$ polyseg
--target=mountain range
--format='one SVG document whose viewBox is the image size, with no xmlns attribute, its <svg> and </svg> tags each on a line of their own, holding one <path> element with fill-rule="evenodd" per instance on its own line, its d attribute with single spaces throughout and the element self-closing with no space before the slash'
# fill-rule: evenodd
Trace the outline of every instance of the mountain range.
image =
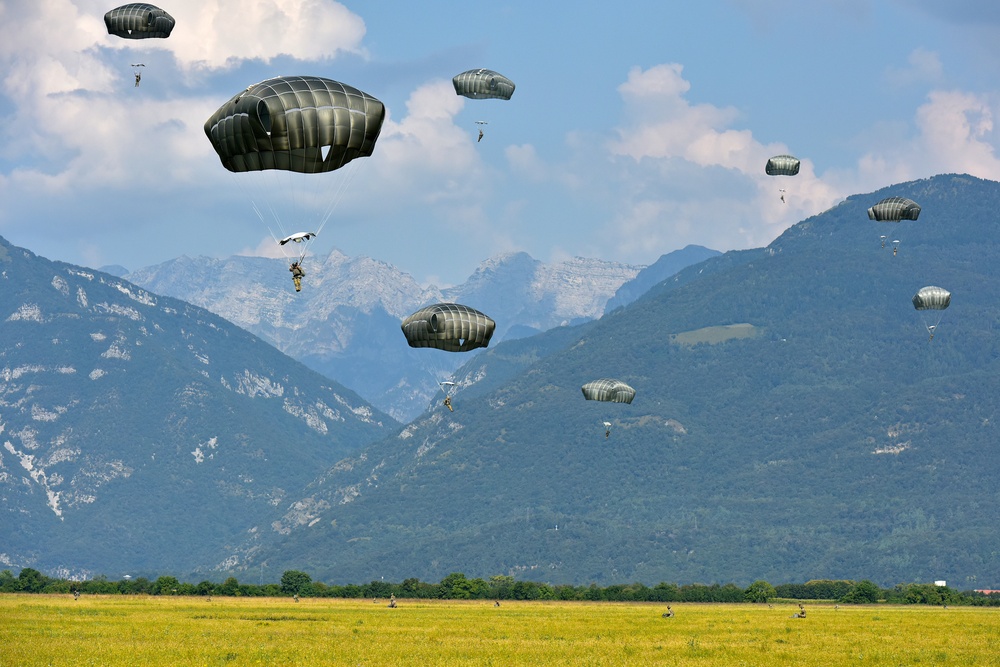
<svg viewBox="0 0 1000 667">
<path fill-rule="evenodd" d="M 247 257 L 178 259 L 124 274 L 125 278 L 153 292 L 175 297 L 206 308 L 255 334 L 315 370 L 346 385 L 395 418 L 406 422 L 423 412 L 440 389 L 438 382 L 448 379 L 468 356 L 401 347 L 400 320 L 419 308 L 434 302 L 460 302 L 489 314 L 497 323 L 494 343 L 600 317 L 607 302 L 623 285 L 642 274 L 643 267 L 593 259 L 576 258 L 547 265 L 522 252 L 502 255 L 484 261 L 464 284 L 444 289 L 420 286 L 410 275 L 386 263 L 365 257 L 349 257 L 334 249 L 328 256 L 305 259 L 307 275 L 302 293 L 294 293 L 285 260 Z M 670 254 L 677 269 L 700 260 L 687 249 Z"/>
<path fill-rule="evenodd" d="M 136 569 L 188 572 L 240 562 L 233 549 L 258 531 L 259 518 L 301 496 L 301 488 L 319 473 L 368 444 L 398 430 L 400 425 L 350 390 L 313 371 L 221 317 L 187 303 L 154 294 L 109 274 L 44 259 L 0 239 L 0 565 L 37 568 L 64 576 L 120 575 Z"/>
<path fill-rule="evenodd" d="M 416 577 L 433 582 L 456 570 L 473 577 L 501 574 L 554 583 L 803 581 L 815 578 L 871 579 L 884 584 L 945 579 L 957 587 L 996 586 L 1000 562 L 1000 527 L 994 513 L 1000 497 L 997 421 L 1000 416 L 1000 306 L 1000 244 L 994 217 L 1000 205 L 1000 184 L 964 175 L 944 175 L 857 195 L 789 229 L 765 248 L 730 252 L 687 268 L 602 319 L 492 346 L 458 370 L 454 413 L 436 405 L 396 433 L 331 466 L 295 503 L 285 503 L 267 538 L 248 548 L 235 573 L 258 567 L 302 569 L 325 581 L 348 582 Z M 865 209 L 888 195 L 914 198 L 923 208 L 919 221 L 894 224 L 869 222 Z M 580 385 L 603 376 L 623 379 L 638 392 L 631 405 L 585 401 Z M 924 285 L 941 285 L 954 294 L 948 311 L 916 312 L 910 298 Z M 931 341 L 925 316 L 943 317 Z M 900 241 L 883 247 L 880 235 Z"/>
<path fill-rule="evenodd" d="M 502 574 L 554 583 L 805 581 L 811 579 L 870 579 L 881 584 L 944 579 L 957 588 L 998 588 L 1000 465 L 996 427 L 1000 407 L 1000 269 L 1000 247 L 993 214 L 1000 206 L 1000 183 L 950 173 L 857 195 L 790 228 L 765 248 L 727 252 L 686 267 L 601 317 L 523 337 L 510 335 L 476 355 L 458 355 L 452 413 L 436 402 L 405 425 L 218 315 L 105 273 L 50 261 L 0 240 L 0 564 L 68 575 L 135 573 L 218 578 L 300 570 L 329 583 Z M 869 221 L 865 209 L 888 196 L 910 197 L 923 207 L 919 220 L 895 224 Z M 580 385 L 597 378 L 619 378 L 637 390 L 632 404 L 584 401 Z M 953 294 L 947 311 L 916 311 L 910 299 L 929 284 Z M 398 319 L 369 331 L 399 349 Z M 285 267 L 249 258 L 263 275 Z"/>
</svg>

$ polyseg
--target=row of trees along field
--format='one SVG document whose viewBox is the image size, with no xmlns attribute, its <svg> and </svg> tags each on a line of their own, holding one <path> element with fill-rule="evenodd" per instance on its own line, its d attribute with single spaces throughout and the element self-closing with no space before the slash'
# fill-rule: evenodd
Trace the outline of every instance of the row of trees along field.
<svg viewBox="0 0 1000 667">
<path fill-rule="evenodd" d="M 868 580 L 815 580 L 800 584 L 782 584 L 775 586 L 761 579 L 744 589 L 734 584 L 687 584 L 661 583 L 651 587 L 641 583 L 595 586 L 554 585 L 518 580 L 506 575 L 469 579 L 462 573 L 451 573 L 435 585 L 412 577 L 399 583 L 375 581 L 362 585 L 329 585 L 312 580 L 310 574 L 294 570 L 284 571 L 280 583 L 254 584 L 241 583 L 233 576 L 218 584 L 207 580 L 194 584 L 181 582 L 173 576 L 161 576 L 154 580 L 143 577 L 113 581 L 103 577 L 82 581 L 49 577 L 32 568 L 23 568 L 16 578 L 9 569 L 0 571 L 0 592 L 6 593 L 89 594 L 114 595 L 119 594 L 270 597 L 282 596 L 360 598 L 473 599 L 522 600 L 583 600 L 590 601 L 763 603 L 776 599 L 821 600 L 845 603 L 944 604 L 984 606 L 1000 606 L 1000 593 L 961 592 L 942 585 L 914 583 L 882 588 Z"/>
</svg>

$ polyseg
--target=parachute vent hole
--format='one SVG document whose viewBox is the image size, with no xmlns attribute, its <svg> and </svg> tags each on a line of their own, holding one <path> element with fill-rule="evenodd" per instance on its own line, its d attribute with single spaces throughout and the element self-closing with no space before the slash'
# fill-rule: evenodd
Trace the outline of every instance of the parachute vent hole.
<svg viewBox="0 0 1000 667">
<path fill-rule="evenodd" d="M 257 117 L 264 131 L 270 136 L 272 129 L 272 119 L 267 105 L 263 100 L 259 100 L 257 104 L 256 111 Z"/>
<path fill-rule="evenodd" d="M 321 151 L 322 161 L 327 161 L 327 160 L 332 148 L 332 145 L 325 145 L 321 147 Z"/>
</svg>

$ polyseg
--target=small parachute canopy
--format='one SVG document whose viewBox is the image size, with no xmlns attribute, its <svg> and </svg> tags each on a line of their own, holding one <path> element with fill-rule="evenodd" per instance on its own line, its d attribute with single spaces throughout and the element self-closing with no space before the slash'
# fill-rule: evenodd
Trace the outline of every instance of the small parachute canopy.
<svg viewBox="0 0 1000 667">
<path fill-rule="evenodd" d="M 948 308 L 950 304 L 951 294 L 948 290 L 935 286 L 928 286 L 920 289 L 913 297 L 912 302 L 916 310 L 943 310 Z"/>
<path fill-rule="evenodd" d="M 108 11 L 104 17 L 108 33 L 126 39 L 168 38 L 175 24 L 175 19 L 163 9 L 147 3 L 130 3 Z"/>
<path fill-rule="evenodd" d="M 353 87 L 333 80 L 312 76 L 284 76 L 265 80 L 249 87 L 225 103 L 205 122 L 204 129 L 224 166 L 234 173 L 275 169 L 303 173 L 324 173 L 340 168 L 356 158 L 371 156 L 385 116 L 385 106 L 378 99 Z"/>
<path fill-rule="evenodd" d="M 599 379 L 585 384 L 581 388 L 584 396 L 587 400 L 591 400 L 622 403 L 631 403 L 635 396 L 635 389 L 624 382 L 616 379 Z"/>
<path fill-rule="evenodd" d="M 492 70 L 486 69 L 473 69 L 459 74 L 453 77 L 453 84 L 458 95 L 474 99 L 497 99 L 510 100 L 516 85 L 509 79 Z"/>
<path fill-rule="evenodd" d="M 452 352 L 463 352 L 487 347 L 495 329 L 495 321 L 478 310 L 460 304 L 450 303 L 439 303 L 420 309 L 403 320 L 401 327 L 410 347 L 418 348 L 429 347 Z"/>
<path fill-rule="evenodd" d="M 290 242 L 300 243 L 304 241 L 307 241 L 316 236 L 316 232 L 297 232 L 283 238 L 279 241 L 279 245 L 284 245 Z"/>
<path fill-rule="evenodd" d="M 782 175 L 793 176 L 798 174 L 800 169 L 800 160 L 790 155 L 777 155 L 768 160 L 765 167 L 765 171 L 767 175 Z"/>
<path fill-rule="evenodd" d="M 921 207 L 915 202 L 909 199 L 900 197 L 890 197 L 880 201 L 868 209 L 868 216 L 870 220 L 883 221 L 898 222 L 902 220 L 917 220 L 921 211 Z"/>
</svg>

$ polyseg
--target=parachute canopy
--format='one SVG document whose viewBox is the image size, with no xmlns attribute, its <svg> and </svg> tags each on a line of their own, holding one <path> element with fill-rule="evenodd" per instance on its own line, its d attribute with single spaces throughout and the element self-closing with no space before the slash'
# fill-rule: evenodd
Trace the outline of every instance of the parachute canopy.
<svg viewBox="0 0 1000 667">
<path fill-rule="evenodd" d="M 401 327 L 410 347 L 429 347 L 454 352 L 463 352 L 482 347 L 487 347 L 495 329 L 495 321 L 479 311 L 464 305 L 452 303 L 439 303 L 421 309 L 405 318 L 402 322 Z"/>
<path fill-rule="evenodd" d="M 297 232 L 283 238 L 279 241 L 279 245 L 284 245 L 289 242 L 302 243 L 300 242 L 307 241 L 316 236 L 316 232 Z"/>
<path fill-rule="evenodd" d="M 174 18 L 164 10 L 151 4 L 145 3 L 130 3 L 111 10 L 106 13 L 104 18 L 109 34 L 127 39 L 168 38 L 175 24 Z"/>
<path fill-rule="evenodd" d="M 870 220 L 883 221 L 898 222 L 902 220 L 917 220 L 921 211 L 921 207 L 915 202 L 909 199 L 900 197 L 890 197 L 880 201 L 868 209 L 868 216 Z"/>
<path fill-rule="evenodd" d="M 453 84 L 455 88 L 456 94 L 474 99 L 497 99 L 510 100 L 516 85 L 509 79 L 492 70 L 486 69 L 474 69 L 459 74 L 453 77 Z"/>
<path fill-rule="evenodd" d="M 386 113 L 383 103 L 370 95 L 340 82 L 313 76 L 286 76 L 269 79 L 253 85 L 236 95 L 216 111 L 205 123 L 204 129 L 225 167 L 234 173 L 275 169 L 303 173 L 324 173 L 340 168 L 355 158 L 371 156 Z"/>
<path fill-rule="evenodd" d="M 950 304 L 951 295 L 949 291 L 943 288 L 935 286 L 928 286 L 920 289 L 914 296 L 912 300 L 915 310 L 945 310 Z"/>
<path fill-rule="evenodd" d="M 793 176 L 798 174 L 800 169 L 800 160 L 790 155 L 777 155 L 768 160 L 765 167 L 765 171 L 767 175 L 784 175 Z"/>
<path fill-rule="evenodd" d="M 622 403 L 631 403 L 635 396 L 635 390 L 623 381 L 615 379 L 599 379 L 587 383 L 582 386 L 582 391 L 584 396 L 587 400 L 591 400 Z"/>
</svg>

